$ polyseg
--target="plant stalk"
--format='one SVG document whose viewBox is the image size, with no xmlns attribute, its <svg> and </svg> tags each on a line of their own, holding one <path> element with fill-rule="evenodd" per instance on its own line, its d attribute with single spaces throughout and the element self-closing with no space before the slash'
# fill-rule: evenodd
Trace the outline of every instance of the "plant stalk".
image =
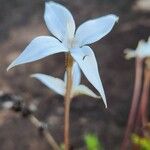
<svg viewBox="0 0 150 150">
<path fill-rule="evenodd" d="M 150 81 L 150 71 L 147 67 L 144 72 L 145 77 L 144 75 L 144 81 L 143 90 L 142 94 L 140 107 L 142 107 L 140 109 L 142 125 L 144 127 L 148 122 L 147 110 L 148 102 L 149 91 Z"/>
<path fill-rule="evenodd" d="M 66 54 L 66 68 L 67 76 L 66 91 L 64 103 L 65 107 L 64 118 L 64 138 L 65 150 L 69 150 L 69 143 L 70 145 L 69 138 L 70 140 L 69 135 L 70 120 L 69 122 L 70 110 L 71 97 L 72 81 L 72 71 L 73 59 L 71 55 L 70 54 Z"/>
<path fill-rule="evenodd" d="M 130 136 L 135 124 L 134 124 L 136 120 L 136 115 L 138 110 L 139 104 L 140 90 L 141 92 L 142 81 L 143 67 L 142 69 L 143 63 L 143 59 L 142 59 L 138 57 L 136 59 L 135 77 L 134 89 L 133 96 L 130 110 L 129 115 L 128 121 L 125 133 L 122 145 L 121 146 L 121 150 L 127 150 L 128 148 L 130 137 Z"/>
</svg>

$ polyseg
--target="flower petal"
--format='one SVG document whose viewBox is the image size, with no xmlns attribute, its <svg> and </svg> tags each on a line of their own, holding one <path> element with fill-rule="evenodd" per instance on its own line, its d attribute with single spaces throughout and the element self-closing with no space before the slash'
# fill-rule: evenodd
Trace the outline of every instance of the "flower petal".
<svg viewBox="0 0 150 150">
<path fill-rule="evenodd" d="M 130 59 L 136 57 L 136 51 L 132 49 L 126 49 L 124 50 L 125 56 L 125 58 L 129 60 Z"/>
<path fill-rule="evenodd" d="M 79 66 L 76 62 L 74 62 L 73 67 L 72 73 L 73 79 L 73 86 L 76 86 L 80 84 L 81 80 L 81 72 Z"/>
<path fill-rule="evenodd" d="M 79 27 L 76 32 L 75 37 L 75 41 L 78 43 L 75 43 L 79 46 L 84 46 L 84 45 L 93 43 L 99 40 L 109 33 L 112 29 L 116 21 L 118 21 L 118 17 L 114 15 L 111 14 L 111 15 L 104 16 L 99 18 L 87 21 L 79 26 Z"/>
<path fill-rule="evenodd" d="M 80 84 L 81 80 L 81 72 L 79 66 L 76 62 L 73 63 L 72 74 L 73 82 L 73 86 L 76 86 Z M 64 77 L 64 81 L 66 85 L 67 79 L 67 73 L 65 71 Z"/>
<path fill-rule="evenodd" d="M 15 58 L 17 59 L 13 61 L 9 66 L 7 70 L 8 70 L 13 67 L 17 65 L 23 64 L 35 61 L 43 58 L 49 55 L 50 55 L 61 52 L 66 52 L 68 51 L 67 48 L 64 47 L 62 43 L 61 43 L 56 39 L 52 37 L 48 36 L 41 36 L 39 37 L 38 37 L 31 41 L 31 42 L 19 56 L 19 57 Z"/>
<path fill-rule="evenodd" d="M 84 85 L 80 85 L 73 87 L 72 96 L 72 97 L 80 95 L 85 95 L 90 96 L 95 98 L 99 98 L 101 97 L 97 95 L 87 87 Z"/>
<path fill-rule="evenodd" d="M 107 107 L 106 99 L 104 91 L 101 80 L 100 81 L 99 71 L 98 73 L 98 68 L 95 56 L 91 48 L 87 46 L 85 46 L 81 48 L 75 48 L 71 50 L 71 54 L 72 56 L 79 65 L 84 74 L 92 85 L 97 89 L 101 96 L 103 100 L 106 107 Z"/>
<path fill-rule="evenodd" d="M 63 6 L 57 3 L 50 1 L 52 2 L 46 2 L 45 8 L 45 12 L 44 17 L 46 24 L 51 33 L 60 40 L 63 41 L 63 39 L 66 37 L 64 36 L 69 36 L 69 34 L 72 38 L 74 36 L 75 28 L 75 23 L 73 17 L 69 11 L 70 10 L 68 10 Z"/>
<path fill-rule="evenodd" d="M 136 49 L 137 56 L 141 58 L 143 58 L 150 57 L 150 43 L 148 42 L 143 41 L 145 40 L 140 40 L 138 43 L 138 45 Z"/>
<path fill-rule="evenodd" d="M 64 96 L 65 92 L 65 85 L 63 81 L 61 79 L 55 78 L 51 76 L 43 74 L 37 73 L 38 74 L 34 74 L 30 76 L 33 77 L 39 80 L 49 88 L 55 92 L 63 96 Z"/>
</svg>

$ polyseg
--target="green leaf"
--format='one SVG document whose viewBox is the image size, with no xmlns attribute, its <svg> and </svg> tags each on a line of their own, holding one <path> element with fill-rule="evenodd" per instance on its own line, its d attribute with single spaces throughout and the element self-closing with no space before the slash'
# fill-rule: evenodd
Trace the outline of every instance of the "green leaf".
<svg viewBox="0 0 150 150">
<path fill-rule="evenodd" d="M 84 140 L 86 144 L 87 150 L 103 150 L 102 144 L 101 143 L 96 135 L 92 134 L 87 134 L 86 136 L 85 134 Z"/>
<path fill-rule="evenodd" d="M 150 150 L 150 139 L 146 137 L 141 137 L 135 134 L 133 134 L 131 139 L 133 143 L 139 146 L 141 150 Z"/>
</svg>

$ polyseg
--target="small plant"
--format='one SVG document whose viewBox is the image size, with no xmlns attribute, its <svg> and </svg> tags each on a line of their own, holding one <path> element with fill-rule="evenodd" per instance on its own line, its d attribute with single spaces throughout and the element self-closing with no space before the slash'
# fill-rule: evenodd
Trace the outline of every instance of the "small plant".
<svg viewBox="0 0 150 150">
<path fill-rule="evenodd" d="M 87 134 L 86 136 L 85 134 L 84 140 L 86 144 L 87 150 L 103 150 L 103 147 L 100 141 L 96 135 L 94 134 Z"/>
<path fill-rule="evenodd" d="M 135 134 L 133 134 L 131 138 L 131 139 L 134 145 L 135 144 L 138 148 L 139 146 L 140 150 L 150 150 L 150 139 L 145 137 L 141 137 Z"/>
<path fill-rule="evenodd" d="M 129 144 L 129 140 L 132 132 L 133 133 L 136 129 L 137 128 L 141 128 L 143 129 L 148 122 L 147 110 L 148 108 L 149 91 L 150 85 L 150 37 L 146 43 L 144 40 L 139 41 L 138 45 L 136 49 L 136 50 L 125 49 L 125 57 L 128 59 L 132 58 L 136 58 L 135 78 L 135 82 L 133 95 L 132 102 L 129 115 L 127 126 L 125 133 L 124 139 L 122 145 L 122 150 L 126 150 Z M 143 84 L 143 88 L 142 86 Z"/>
<path fill-rule="evenodd" d="M 69 10 L 68 10 L 63 6 L 54 2 L 50 1 L 51 2 L 46 2 L 45 9 L 44 18 L 47 26 L 49 30 L 55 37 L 49 36 L 40 36 L 34 39 L 16 59 L 10 65 L 7 70 L 15 66 L 35 61 L 56 53 L 64 52 L 66 55 L 66 70 L 65 75 L 63 80 L 46 75 L 42 74 L 35 74 L 31 76 L 39 80 L 51 89 L 60 95 L 64 96 L 65 102 L 64 100 L 65 105 L 64 124 L 64 138 L 65 150 L 69 150 L 69 115 L 70 109 L 71 99 L 75 96 L 83 94 L 91 96 L 95 98 L 102 98 L 106 107 L 107 107 L 106 99 L 105 94 L 99 74 L 97 62 L 93 51 L 88 45 L 93 43 L 99 40 L 109 33 L 112 29 L 114 25 L 118 20 L 118 17 L 113 14 L 87 21 L 81 25 L 76 29 L 75 21 Z M 81 79 L 80 68 L 84 74 L 89 81 L 98 91 L 100 96 L 98 96 L 92 92 L 89 88 L 84 85 L 79 84 Z"/>
</svg>

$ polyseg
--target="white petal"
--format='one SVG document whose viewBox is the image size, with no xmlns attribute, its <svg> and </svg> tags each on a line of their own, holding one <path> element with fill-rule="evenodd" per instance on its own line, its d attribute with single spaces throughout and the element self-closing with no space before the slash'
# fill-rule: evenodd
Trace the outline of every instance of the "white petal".
<svg viewBox="0 0 150 150">
<path fill-rule="evenodd" d="M 84 85 L 80 85 L 73 87 L 72 96 L 72 97 L 80 95 L 85 95 L 90 96 L 95 98 L 99 98 L 101 97 L 97 95 L 87 87 Z"/>
<path fill-rule="evenodd" d="M 63 81 L 61 79 L 55 78 L 51 76 L 43 74 L 37 73 L 39 74 L 34 74 L 30 76 L 33 77 L 39 80 L 49 88 L 55 92 L 63 96 L 64 96 L 65 92 L 65 85 Z"/>
<path fill-rule="evenodd" d="M 136 48 L 137 56 L 138 56 L 142 58 L 150 57 L 150 43 L 148 42 L 143 41 L 145 40 L 140 40 L 138 43 L 137 50 Z"/>
<path fill-rule="evenodd" d="M 31 41 L 31 42 L 25 49 L 9 66 L 7 70 L 8 70 L 13 67 L 17 65 L 23 64 L 35 61 L 43 58 L 50 55 L 61 52 L 67 52 L 68 50 L 64 47 L 62 43 L 61 43 L 56 39 L 52 37 L 48 36 L 41 36 L 39 37 L 38 37 Z"/>
<path fill-rule="evenodd" d="M 101 96 L 104 102 L 106 107 L 107 107 L 106 99 L 104 91 L 101 80 L 100 81 L 99 71 L 98 73 L 98 68 L 95 56 L 91 48 L 87 46 L 85 46 L 81 48 L 76 48 L 71 50 L 71 54 L 72 56 L 79 65 L 84 74 L 92 85 L 97 89 Z"/>
<path fill-rule="evenodd" d="M 74 62 L 73 67 L 72 73 L 73 79 L 73 86 L 76 86 L 80 84 L 81 80 L 81 72 L 79 66 L 76 62 Z"/>
<path fill-rule="evenodd" d="M 65 70 L 64 77 L 64 82 L 66 86 L 67 80 L 67 72 Z"/>
<path fill-rule="evenodd" d="M 65 36 L 68 36 L 72 37 L 74 36 L 75 28 L 75 23 L 73 18 L 70 12 L 65 7 L 61 5 L 51 1 L 52 2 L 46 2 L 45 8 L 45 12 L 44 17 L 46 24 L 51 33 L 60 40 L 63 41 L 63 38 L 64 40 Z"/>
<path fill-rule="evenodd" d="M 73 63 L 72 74 L 73 82 L 73 86 L 76 86 L 80 84 L 81 80 L 81 72 L 79 66 L 76 62 Z M 67 80 L 67 76 L 66 71 L 64 75 L 64 81 L 66 85 Z"/>
<path fill-rule="evenodd" d="M 105 16 L 95 19 L 87 21 L 79 26 L 79 27 L 76 32 L 75 37 L 75 41 L 78 43 L 75 43 L 79 46 L 84 46 L 84 45 L 93 43 L 99 40 L 109 33 L 112 29 L 116 21 L 118 21 L 118 17 L 114 15 L 109 15 Z"/>
<path fill-rule="evenodd" d="M 126 49 L 124 50 L 125 56 L 125 58 L 128 59 L 134 58 L 138 55 L 136 55 L 136 51 L 132 49 Z"/>
</svg>

